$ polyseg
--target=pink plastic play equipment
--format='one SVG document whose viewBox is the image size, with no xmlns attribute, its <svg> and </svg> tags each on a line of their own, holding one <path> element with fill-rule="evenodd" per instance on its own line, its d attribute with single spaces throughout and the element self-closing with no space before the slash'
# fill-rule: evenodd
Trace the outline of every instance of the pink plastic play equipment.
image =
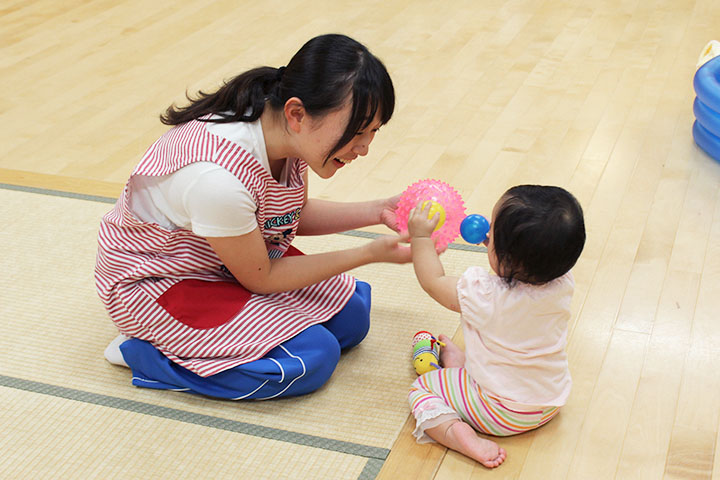
<svg viewBox="0 0 720 480">
<path fill-rule="evenodd" d="M 401 232 L 406 232 L 409 214 L 419 201 L 434 201 L 444 210 L 445 216 L 444 222 L 431 236 L 436 242 L 436 249 L 441 252 L 459 235 L 460 224 L 465 217 L 464 201 L 458 192 L 451 186 L 443 181 L 432 179 L 425 179 L 412 184 L 403 192 L 397 206 L 396 215 L 398 226 Z"/>
</svg>

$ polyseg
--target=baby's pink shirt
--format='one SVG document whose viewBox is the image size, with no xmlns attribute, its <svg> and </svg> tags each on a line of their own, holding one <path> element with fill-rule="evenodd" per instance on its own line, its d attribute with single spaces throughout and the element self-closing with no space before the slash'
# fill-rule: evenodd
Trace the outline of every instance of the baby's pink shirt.
<svg viewBox="0 0 720 480">
<path fill-rule="evenodd" d="M 500 278 L 481 267 L 471 267 L 461 277 L 457 286 L 466 351 L 466 370 L 484 391 L 523 406 L 561 406 L 565 404 L 570 392 L 572 382 L 567 361 L 566 347 L 570 305 L 574 287 L 574 281 L 571 272 L 539 287 L 519 282 L 510 287 Z"/>
</svg>

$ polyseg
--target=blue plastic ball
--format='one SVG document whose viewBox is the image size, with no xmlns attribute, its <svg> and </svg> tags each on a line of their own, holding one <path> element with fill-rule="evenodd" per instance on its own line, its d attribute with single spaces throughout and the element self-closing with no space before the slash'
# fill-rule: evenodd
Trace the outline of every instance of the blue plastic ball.
<svg viewBox="0 0 720 480">
<path fill-rule="evenodd" d="M 474 244 L 479 244 L 483 242 L 487 239 L 487 235 L 490 229 L 490 225 L 488 221 L 484 216 L 477 214 L 470 214 L 461 222 L 460 231 L 462 237 L 466 242 Z"/>
</svg>

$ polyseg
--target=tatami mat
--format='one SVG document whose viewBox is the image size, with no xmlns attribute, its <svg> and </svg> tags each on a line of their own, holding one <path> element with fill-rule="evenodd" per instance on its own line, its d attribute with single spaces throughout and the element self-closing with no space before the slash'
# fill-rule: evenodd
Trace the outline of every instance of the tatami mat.
<svg viewBox="0 0 720 480">
<path fill-rule="evenodd" d="M 406 392 L 415 375 L 409 362 L 411 336 L 420 329 L 451 335 L 458 329 L 458 316 L 437 305 L 421 291 L 409 265 L 369 265 L 352 273 L 373 286 L 372 328 L 366 341 L 344 355 L 328 385 L 308 396 L 264 402 L 231 402 L 179 393 L 139 389 L 130 384 L 130 370 L 106 363 L 101 352 L 116 333 L 95 293 L 92 278 L 99 218 L 112 206 L 98 201 L 0 189 L 0 209 L 5 225 L 0 234 L 2 276 L 0 316 L 4 329 L 0 341 L 0 393 L 8 419 L 0 447 L 13 456 L 11 472 L 44 471 L 77 455 L 76 443 L 68 450 L 66 442 L 88 443 L 89 454 L 99 456 L 98 462 L 83 462 L 71 468 L 87 468 L 87 476 L 112 477 L 114 471 L 128 479 L 126 465 L 139 475 L 147 468 L 165 472 L 193 472 L 210 463 L 219 470 L 208 478 L 219 478 L 249 469 L 268 468 L 267 478 L 374 478 L 408 415 Z M 307 253 L 347 248 L 370 240 L 347 235 L 298 238 L 295 245 Z M 486 264 L 486 256 L 476 251 L 449 250 L 442 258 L 448 272 L 459 274 L 470 264 Z M 186 446 L 186 450 L 173 448 L 175 461 L 152 461 L 152 455 L 171 451 L 168 442 Z M 293 475 L 286 476 L 283 467 L 294 463 Z"/>
<path fill-rule="evenodd" d="M 367 462 L 366 458 L 308 447 L 215 429 L 189 423 L 146 415 L 0 387 L 0 393 L 4 406 L 0 413 L 4 433 L 0 438 L 0 470 L 4 479 L 52 478 L 63 479 L 107 479 L 112 478 L 135 479 L 161 478 L 184 479 L 251 478 L 266 479 L 301 479 L 360 478 Z"/>
</svg>

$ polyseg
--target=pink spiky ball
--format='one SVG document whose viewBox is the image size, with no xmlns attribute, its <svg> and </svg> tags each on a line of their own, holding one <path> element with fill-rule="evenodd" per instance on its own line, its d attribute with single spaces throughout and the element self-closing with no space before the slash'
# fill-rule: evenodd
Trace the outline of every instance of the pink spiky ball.
<svg viewBox="0 0 720 480">
<path fill-rule="evenodd" d="M 401 232 L 407 231 L 409 213 L 416 206 L 419 201 L 431 201 L 436 202 L 443 208 L 445 215 L 444 223 L 430 237 L 436 241 L 436 249 L 441 252 L 459 235 L 461 222 L 465 217 L 464 201 L 458 192 L 451 186 L 443 181 L 432 179 L 425 179 L 412 184 L 402 193 L 396 209 L 396 218 Z"/>
</svg>

